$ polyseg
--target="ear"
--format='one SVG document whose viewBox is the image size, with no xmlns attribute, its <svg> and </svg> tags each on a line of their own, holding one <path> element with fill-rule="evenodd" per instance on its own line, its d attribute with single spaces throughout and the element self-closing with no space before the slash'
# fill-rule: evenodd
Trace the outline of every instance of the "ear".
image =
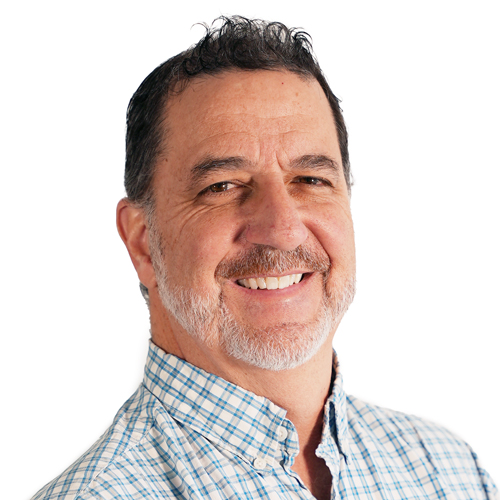
<svg viewBox="0 0 500 500">
<path fill-rule="evenodd" d="M 136 206 L 125 197 L 118 203 L 116 217 L 117 229 L 127 249 L 140 281 L 150 290 L 156 287 L 156 279 L 151 260 L 148 241 L 148 232 L 144 210 Z"/>
</svg>

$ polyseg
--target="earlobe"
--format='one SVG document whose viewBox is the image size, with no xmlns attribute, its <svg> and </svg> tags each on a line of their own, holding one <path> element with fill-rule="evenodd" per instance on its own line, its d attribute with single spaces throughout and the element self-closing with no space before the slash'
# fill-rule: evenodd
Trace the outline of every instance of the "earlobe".
<svg viewBox="0 0 500 500">
<path fill-rule="evenodd" d="M 134 205 L 129 199 L 125 198 L 118 203 L 116 215 L 117 228 L 121 238 L 127 248 L 130 257 L 138 275 L 140 282 L 144 284 L 149 290 L 156 286 L 156 280 L 149 249 L 148 232 L 146 221 L 146 217 L 143 209 Z"/>
</svg>

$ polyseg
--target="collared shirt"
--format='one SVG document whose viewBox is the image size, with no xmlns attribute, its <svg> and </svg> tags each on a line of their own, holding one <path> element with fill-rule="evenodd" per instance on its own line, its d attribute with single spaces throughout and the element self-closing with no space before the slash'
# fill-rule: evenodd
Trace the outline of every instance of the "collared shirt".
<svg viewBox="0 0 500 500">
<path fill-rule="evenodd" d="M 256 395 L 165 352 L 151 343 L 143 383 L 121 409 L 107 432 L 76 462 L 39 492 L 33 499 L 83 500 L 100 499 L 155 500 L 173 498 L 206 499 L 313 499 L 312 495 L 291 467 L 299 450 L 298 436 L 293 424 L 286 417 L 286 411 L 265 398 Z M 341 378 L 337 368 L 332 393 L 325 405 L 322 437 L 316 453 L 326 461 L 332 475 L 332 499 L 498 499 L 498 492 L 488 474 L 478 465 L 476 457 L 468 445 L 446 430 L 415 417 L 369 405 L 344 394 Z"/>
</svg>

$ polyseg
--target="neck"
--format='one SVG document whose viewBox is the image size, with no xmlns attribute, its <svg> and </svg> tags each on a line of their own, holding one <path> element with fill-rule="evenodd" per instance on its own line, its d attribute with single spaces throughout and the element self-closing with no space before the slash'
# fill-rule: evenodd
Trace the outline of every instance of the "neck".
<svg viewBox="0 0 500 500">
<path fill-rule="evenodd" d="M 293 422 L 299 432 L 300 428 L 315 427 L 318 415 L 322 414 L 324 405 L 329 393 L 332 374 L 332 364 L 333 352 L 331 346 L 331 337 L 314 357 L 302 365 L 293 369 L 280 371 L 270 371 L 246 366 L 242 371 L 233 371 L 230 377 L 221 376 L 242 387 L 258 395 L 263 396 L 287 411 L 287 418 Z"/>
</svg>

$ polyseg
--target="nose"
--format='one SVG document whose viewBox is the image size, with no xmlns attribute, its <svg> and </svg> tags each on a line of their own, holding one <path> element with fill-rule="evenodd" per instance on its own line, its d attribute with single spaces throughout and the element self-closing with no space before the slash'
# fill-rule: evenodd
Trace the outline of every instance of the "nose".
<svg viewBox="0 0 500 500">
<path fill-rule="evenodd" d="M 264 188 L 259 189 L 255 192 L 251 203 L 247 206 L 248 212 L 247 225 L 244 231 L 244 237 L 249 243 L 267 245 L 283 251 L 295 249 L 307 239 L 308 231 L 302 220 L 297 201 L 289 194 L 285 185 L 281 182 L 270 183 Z"/>
</svg>

